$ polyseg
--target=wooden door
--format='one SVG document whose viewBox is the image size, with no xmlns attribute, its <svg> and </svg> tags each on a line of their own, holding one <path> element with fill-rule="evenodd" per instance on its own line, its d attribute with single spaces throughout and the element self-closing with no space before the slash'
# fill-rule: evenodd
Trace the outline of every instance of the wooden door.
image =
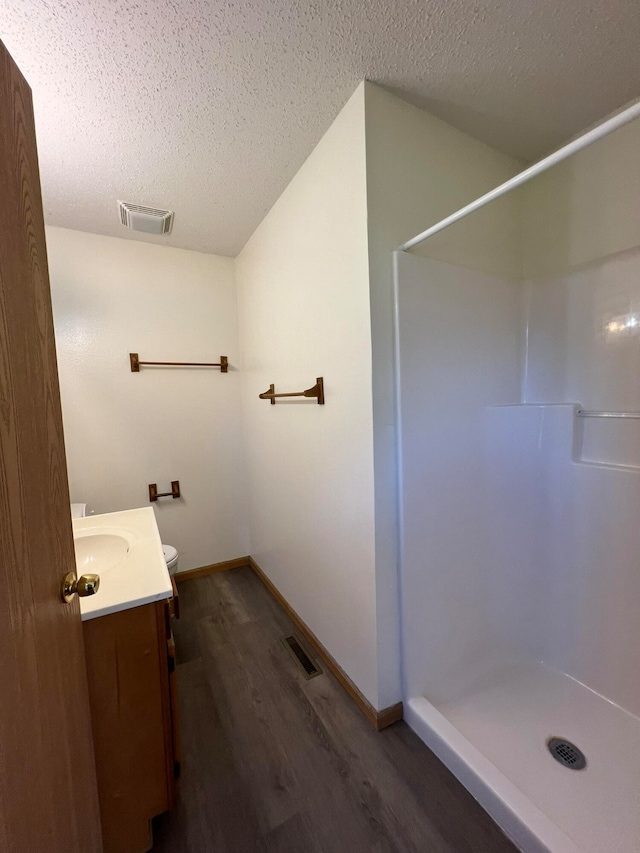
<svg viewBox="0 0 640 853">
<path fill-rule="evenodd" d="M 41 198 L 31 94 L 22 75 L 0 41 L 0 850 L 4 853 L 99 853 L 102 848 L 82 633 L 78 600 L 64 605 L 60 593 L 62 577 L 75 566 Z"/>
</svg>

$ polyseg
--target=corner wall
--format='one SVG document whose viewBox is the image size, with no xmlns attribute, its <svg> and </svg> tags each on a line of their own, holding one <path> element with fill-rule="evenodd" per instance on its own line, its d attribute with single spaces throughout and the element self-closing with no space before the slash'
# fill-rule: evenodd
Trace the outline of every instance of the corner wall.
<svg viewBox="0 0 640 853">
<path fill-rule="evenodd" d="M 640 171 L 638 167 L 640 144 L 640 120 L 636 119 L 522 186 L 524 269 L 525 278 L 541 277 L 564 273 L 614 254 L 636 248 L 640 242 L 637 223 L 640 217 Z"/>
<path fill-rule="evenodd" d="M 360 86 L 237 258 L 243 404 L 249 484 L 249 516 L 252 557 L 376 709 L 389 705 L 379 675 L 376 640 L 371 364 L 365 153 L 364 86 Z M 279 401 L 275 406 L 257 397 L 274 382 L 276 392 L 298 391 L 312 386 L 319 375 L 325 379 L 326 405 L 307 400 Z"/>
<path fill-rule="evenodd" d="M 243 408 L 246 426 L 251 552 L 264 571 L 377 709 L 391 706 L 401 698 L 396 515 L 396 431 L 394 415 L 392 253 L 398 244 L 520 170 L 520 164 L 370 83 L 363 82 L 237 259 L 241 346 L 243 353 Z M 520 224 L 511 201 L 476 219 L 481 225 L 471 253 L 452 259 L 447 243 L 438 246 L 441 259 L 482 267 L 500 257 L 504 275 L 520 269 L 520 254 L 512 248 Z M 273 381 L 281 391 L 308 387 L 319 374 L 325 376 L 328 400 L 324 411 L 300 402 L 271 406 L 257 398 Z M 455 247 L 467 245 L 456 238 Z"/>
<path fill-rule="evenodd" d="M 170 481 L 179 478 L 183 495 L 180 500 L 162 499 L 153 505 L 163 541 L 178 548 L 180 571 L 248 554 L 241 433 L 235 281 L 232 259 L 54 227 L 48 227 L 47 240 L 68 467 L 72 502 L 88 502 L 96 512 L 108 512 L 148 505 L 148 484 L 156 481 L 161 492 L 170 489 Z M 128 354 L 132 351 L 149 360 L 188 361 L 218 361 L 221 353 L 229 357 L 230 371 L 224 376 L 216 369 L 142 368 L 140 373 L 131 373 Z"/>
<path fill-rule="evenodd" d="M 401 695 L 397 563 L 396 458 L 396 433 L 394 399 L 392 253 L 399 245 L 521 170 L 522 164 L 502 154 L 375 85 L 367 82 L 365 88 L 368 226 L 371 312 L 375 494 L 377 637 L 380 670 L 389 674 L 384 702 L 389 705 Z M 428 250 L 434 258 L 509 277 L 519 266 L 519 219 L 511 201 L 504 205 L 491 206 L 485 215 L 476 218 L 470 242 L 457 232 L 453 241 L 430 242 Z M 500 268 L 495 268 L 495 259 L 501 258 Z"/>
</svg>

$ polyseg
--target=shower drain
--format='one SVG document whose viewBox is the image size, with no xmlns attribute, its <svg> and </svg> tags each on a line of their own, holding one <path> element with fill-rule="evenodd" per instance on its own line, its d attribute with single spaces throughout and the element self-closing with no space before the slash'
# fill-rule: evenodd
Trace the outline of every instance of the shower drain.
<svg viewBox="0 0 640 853">
<path fill-rule="evenodd" d="M 572 770 L 580 770 L 586 768 L 586 758 L 580 749 L 568 740 L 556 737 L 551 737 L 547 742 L 547 746 L 552 756 L 560 763 Z"/>
</svg>

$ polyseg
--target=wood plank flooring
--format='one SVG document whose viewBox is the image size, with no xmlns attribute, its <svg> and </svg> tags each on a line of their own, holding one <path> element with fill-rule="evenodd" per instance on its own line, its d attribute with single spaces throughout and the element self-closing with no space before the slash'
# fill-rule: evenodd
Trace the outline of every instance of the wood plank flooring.
<svg viewBox="0 0 640 853">
<path fill-rule="evenodd" d="M 462 786 L 403 722 L 377 733 L 329 672 L 307 682 L 280 640 L 295 631 L 293 624 L 249 568 L 241 568 L 188 581 L 180 586 L 181 619 L 174 622 L 182 745 L 182 768 L 177 809 L 154 822 L 155 853 L 415 853 L 514 853 L 515 848 Z"/>
</svg>

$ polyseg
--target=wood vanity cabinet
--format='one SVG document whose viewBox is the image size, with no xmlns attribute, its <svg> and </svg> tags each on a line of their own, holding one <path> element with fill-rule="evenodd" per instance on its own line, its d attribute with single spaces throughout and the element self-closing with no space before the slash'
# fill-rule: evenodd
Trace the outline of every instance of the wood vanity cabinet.
<svg viewBox="0 0 640 853">
<path fill-rule="evenodd" d="M 179 766 L 174 646 L 171 628 L 170 605 L 167 600 L 132 608 L 83 622 L 83 628 L 103 839 L 104 853 L 144 853 L 152 848 L 151 819 L 173 807 Z"/>
</svg>

